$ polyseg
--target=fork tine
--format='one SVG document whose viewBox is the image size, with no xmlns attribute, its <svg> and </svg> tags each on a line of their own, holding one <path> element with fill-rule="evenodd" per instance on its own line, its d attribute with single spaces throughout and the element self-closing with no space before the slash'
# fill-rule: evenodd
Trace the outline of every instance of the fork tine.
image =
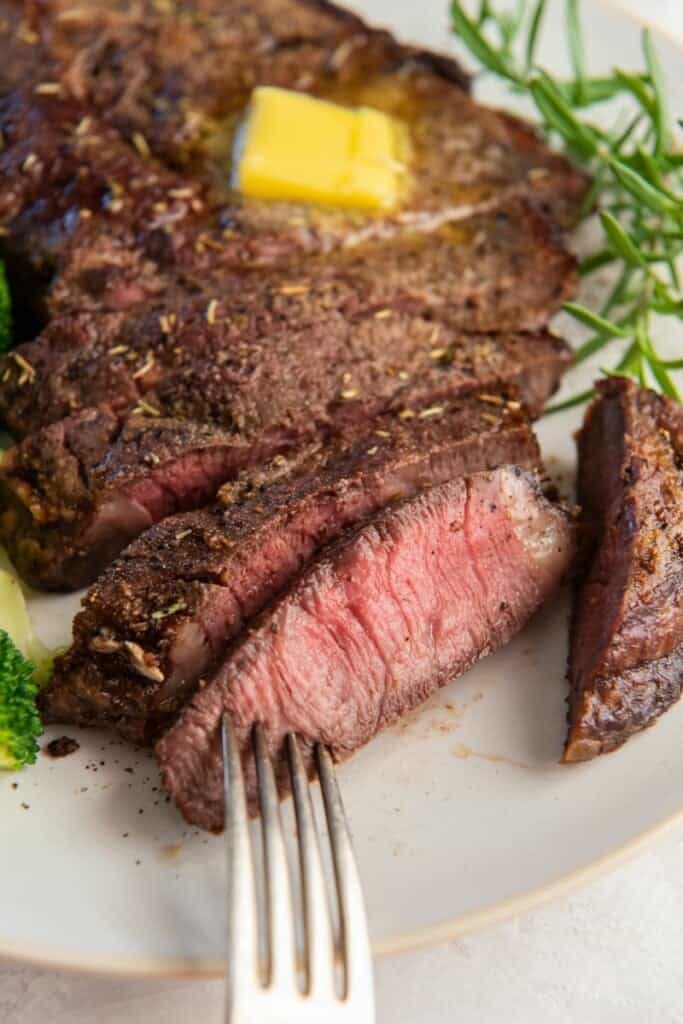
<svg viewBox="0 0 683 1024">
<path fill-rule="evenodd" d="M 250 987 L 255 983 L 257 972 L 256 891 L 249 833 L 249 824 L 240 754 L 233 728 L 228 716 L 224 714 L 221 728 L 224 772 L 225 827 L 228 884 L 227 888 L 228 908 L 227 989 L 228 1006 L 234 1001 L 236 989 L 242 983 Z"/>
<path fill-rule="evenodd" d="M 297 827 L 304 922 L 304 934 L 306 965 L 306 993 L 317 995 L 331 995 L 334 991 L 334 943 L 328 901 L 328 896 L 309 785 L 297 739 L 292 733 L 287 738 L 287 749 Z"/>
<path fill-rule="evenodd" d="M 291 884 L 281 819 L 279 801 L 272 764 L 268 753 L 263 728 L 259 723 L 254 726 L 255 758 L 258 778 L 264 854 L 267 930 L 269 955 L 268 985 L 285 990 L 296 989 L 296 943 L 293 922 Z"/>
<path fill-rule="evenodd" d="M 357 998 L 372 1007 L 373 997 L 372 964 L 364 902 L 349 831 L 331 757 L 327 749 L 319 744 L 315 748 L 332 852 L 339 911 L 340 935 L 345 974 L 345 999 L 350 1002 Z"/>
</svg>

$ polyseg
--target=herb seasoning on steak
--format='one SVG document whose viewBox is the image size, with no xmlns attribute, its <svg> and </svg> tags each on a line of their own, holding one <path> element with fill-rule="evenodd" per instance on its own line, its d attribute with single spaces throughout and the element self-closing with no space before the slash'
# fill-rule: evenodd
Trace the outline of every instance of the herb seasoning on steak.
<svg viewBox="0 0 683 1024">
<path fill-rule="evenodd" d="M 195 419 L 239 431 L 278 415 L 306 417 L 305 409 L 384 398 L 422 380 L 427 390 L 435 377 L 447 388 L 450 377 L 444 371 L 463 348 L 470 351 L 487 341 L 495 348 L 507 344 L 510 335 L 529 346 L 530 359 L 536 350 L 536 336 L 514 333 L 540 328 L 574 288 L 574 262 L 542 215 L 521 203 L 509 209 L 425 235 L 363 246 L 333 258 L 307 262 L 305 276 L 300 269 L 270 275 L 261 271 L 204 279 L 200 297 L 170 291 L 164 305 L 136 313 L 76 313 L 54 319 L 39 337 L 0 359 L 0 417 L 15 435 L 22 436 L 87 406 L 111 401 L 118 412 L 141 406 L 148 414 Z M 548 395 L 541 383 L 539 399 L 528 402 L 535 411 Z M 501 332 L 503 338 L 467 338 L 469 334 Z M 445 357 L 435 360 L 430 353 L 443 349 Z"/>
<path fill-rule="evenodd" d="M 582 761 L 618 748 L 633 734 L 651 724 L 680 697 L 683 678 L 683 408 L 669 398 L 641 388 L 631 379 L 612 378 L 597 383 L 598 397 L 588 411 L 579 439 L 579 493 L 586 544 L 585 570 L 576 594 L 569 660 L 570 701 L 569 730 L 564 755 L 565 762 Z"/>
<path fill-rule="evenodd" d="M 566 345 L 549 334 L 505 336 L 439 332 L 442 345 L 435 345 L 435 323 L 407 316 L 368 322 L 368 328 L 349 338 L 344 359 L 322 338 L 320 348 L 309 357 L 304 339 L 299 348 L 281 357 L 292 368 L 286 384 L 268 366 L 272 356 L 265 345 L 244 376 L 244 394 L 207 409 L 213 393 L 207 389 L 191 396 L 199 421 L 116 415 L 106 408 L 86 409 L 34 433 L 8 452 L 0 468 L 0 536 L 21 575 L 34 585 L 52 589 L 71 589 L 88 584 L 127 544 L 154 523 L 175 512 L 201 507 L 213 497 L 219 486 L 247 467 L 341 431 L 346 435 L 389 409 L 399 416 L 439 410 L 453 395 L 472 393 L 497 394 L 505 383 L 535 414 L 549 396 L 570 356 Z M 133 390 L 151 361 L 142 351 L 135 361 L 119 361 Z M 222 419 L 226 429 L 200 424 L 211 419 Z M 387 355 L 383 358 L 372 350 L 381 347 L 386 338 Z M 192 334 L 188 329 L 186 355 L 190 354 Z"/>
<path fill-rule="evenodd" d="M 452 61 L 406 47 L 341 10 L 303 0 L 208 0 L 165 9 L 151 0 L 67 9 L 61 0 L 51 0 L 25 12 L 34 44 L 24 55 L 23 74 L 0 96 L 0 243 L 21 307 L 33 305 L 28 320 L 47 322 L 39 337 L 2 360 L 0 367 L 0 418 L 17 437 L 101 402 L 112 402 L 117 412 L 139 407 L 149 415 L 180 416 L 241 430 L 240 405 L 274 375 L 281 382 L 295 379 L 287 350 L 346 352 L 350 335 L 368 338 L 375 323 L 378 360 L 387 359 L 396 334 L 421 330 L 408 316 L 426 319 L 446 331 L 531 331 L 543 326 L 575 288 L 575 268 L 555 225 L 571 221 L 587 186 L 583 175 L 539 141 L 525 123 L 473 103 L 463 87 L 467 80 Z M 302 204 L 251 201 L 229 189 L 233 130 L 255 85 L 276 84 L 350 103 L 366 103 L 404 119 L 411 133 L 413 186 L 400 210 L 378 217 Z M 0 0 L 0 44 L 16 24 L 13 2 Z M 381 317 L 395 318 L 399 326 L 380 330 Z"/>
<path fill-rule="evenodd" d="M 424 701 L 433 691 L 509 640 L 557 586 L 571 562 L 573 529 L 565 512 L 547 501 L 532 478 L 517 468 L 506 467 L 488 474 L 479 474 L 446 483 L 385 511 L 325 553 L 245 634 L 156 747 L 164 784 L 189 822 L 214 831 L 223 827 L 223 790 L 220 724 L 223 712 L 229 713 L 239 739 L 246 746 L 254 721 L 262 722 L 271 754 L 278 755 L 285 735 L 291 731 L 310 749 L 317 741 L 329 746 L 335 758 L 343 760 L 400 716 Z"/>
<path fill-rule="evenodd" d="M 222 654 L 250 618 L 290 582 L 322 546 L 385 505 L 453 477 L 513 461 L 530 468 L 540 464 L 537 443 L 523 415 L 494 394 L 424 411 L 429 414 L 409 420 L 383 419 L 327 445 L 316 445 L 262 469 L 249 471 L 221 491 L 217 504 L 209 509 L 169 518 L 148 532 L 126 550 L 90 590 L 75 621 L 73 647 L 56 661 L 53 679 L 41 697 L 43 712 L 52 721 L 111 725 L 140 742 L 155 735 L 172 718 L 195 688 L 200 677 Z"/>
<path fill-rule="evenodd" d="M 543 203 L 562 221 L 572 220 L 586 186 L 584 176 L 542 143 L 525 122 L 474 103 L 465 90 L 466 78 L 454 61 L 397 44 L 387 33 L 374 31 L 338 9 L 320 17 L 305 0 L 216 0 L 183 4 L 182 14 L 145 0 L 132 10 L 129 4 L 89 5 L 75 17 L 54 0 L 43 4 L 35 21 L 36 44 L 23 70 L 0 95 L 5 146 L 0 158 L 0 178 L 9 185 L 0 191 L 0 220 L 12 225 L 12 243 L 32 237 L 28 250 L 60 265 L 65 242 L 85 253 L 92 228 L 78 213 L 85 208 L 100 226 L 109 225 L 120 247 L 126 238 L 137 247 L 136 229 L 147 243 L 165 233 L 170 252 L 205 233 L 204 263 L 209 251 L 238 254 L 241 263 L 330 248 L 405 229 L 428 230 L 443 220 L 459 220 L 484 207 L 503 204 L 518 193 Z M 414 171 L 413 188 L 400 213 L 370 219 L 355 211 L 324 209 L 307 204 L 253 202 L 229 190 L 231 152 L 234 129 L 254 87 L 265 83 L 300 89 L 353 105 L 366 104 L 401 118 L 411 129 Z M 1 17 L 7 0 L 0 5 L 0 50 L 13 21 Z M 8 37 L 5 49 L 16 46 L 16 32 Z M 58 91 L 40 91 L 47 78 Z M 35 157 L 26 171 L 23 166 L 28 152 Z M 296 23 L 302 35 L 289 35 Z M 150 205 L 144 217 L 141 203 Z"/>
<path fill-rule="evenodd" d="M 246 463 L 275 456 L 285 441 L 247 444 L 215 428 L 190 421 L 176 421 L 132 416 L 125 421 L 105 408 L 86 410 L 35 433 L 8 451 L 0 468 L 0 536 L 21 576 L 32 585 L 50 589 L 76 589 L 92 582 L 103 568 L 131 541 L 161 518 L 201 506 L 212 499 L 219 487 Z"/>
<path fill-rule="evenodd" d="M 467 78 L 453 60 L 405 46 L 324 0 L 194 0 L 181 4 L 119 0 L 75 6 L 68 0 L 0 2 L 0 189 L 0 248 L 20 310 L 20 346 L 0 358 L 0 421 L 20 442 L 0 471 L 1 533 L 23 573 L 43 586 L 75 586 L 90 578 L 130 540 L 134 541 L 87 594 L 70 652 L 57 659 L 54 678 L 40 697 L 46 719 L 109 724 L 141 742 L 157 738 L 255 615 L 290 586 L 270 615 L 295 606 L 309 584 L 334 597 L 344 585 L 339 568 L 376 551 L 369 578 L 392 577 L 387 555 L 421 558 L 419 585 L 437 600 L 415 630 L 415 685 L 406 687 L 402 647 L 395 652 L 399 697 L 372 707 L 376 729 L 520 627 L 561 573 L 572 543 L 564 514 L 544 500 L 529 477 L 509 472 L 422 490 L 509 462 L 536 469 L 539 455 L 523 411 L 537 416 L 569 361 L 568 347 L 544 328 L 576 286 L 576 264 L 561 235 L 582 205 L 587 179 L 516 118 L 477 105 L 467 93 Z M 402 207 L 377 216 L 307 204 L 250 200 L 230 188 L 234 137 L 254 86 L 267 84 L 302 90 L 340 103 L 369 105 L 403 120 L 410 136 L 410 180 Z M 166 777 L 181 805 L 207 765 L 202 740 L 186 781 L 182 731 L 174 732 L 163 755 Z M 445 579 L 422 543 L 434 528 L 446 558 L 464 563 L 463 579 Z M 477 585 L 480 557 L 500 576 L 475 607 L 456 585 Z M 320 549 L 389 505 L 374 524 L 307 569 Z M 373 732 L 352 725 L 350 734 L 329 739 L 341 757 Z M 387 628 L 415 610 L 408 593 L 387 604 Z M 455 607 L 480 617 L 466 636 L 455 634 Z M 430 649 L 424 629 L 445 628 L 443 652 Z M 212 810 L 198 810 L 198 821 L 218 825 Z M 327 728 L 313 713 L 309 738 Z M 238 646 L 249 651 L 261 625 Z M 217 501 L 199 510 L 225 480 Z M 179 749 L 177 774 L 167 757 Z M 369 687 L 380 679 L 369 662 Z"/>
</svg>

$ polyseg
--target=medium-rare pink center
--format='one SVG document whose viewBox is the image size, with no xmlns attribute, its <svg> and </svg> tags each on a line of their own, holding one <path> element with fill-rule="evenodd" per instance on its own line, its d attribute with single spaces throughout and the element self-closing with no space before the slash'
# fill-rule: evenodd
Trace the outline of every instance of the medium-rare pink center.
<svg viewBox="0 0 683 1024">
<path fill-rule="evenodd" d="M 162 469 L 136 481 L 127 493 L 131 501 L 142 506 L 148 511 L 153 523 L 176 512 L 197 507 L 211 498 L 234 466 L 234 453 L 226 447 L 217 447 L 189 453 L 183 457 L 167 463 Z"/>
<path fill-rule="evenodd" d="M 511 467 L 457 479 L 389 509 L 331 549 L 248 630 L 221 667 L 189 705 L 180 721 L 157 745 L 165 784 L 189 819 L 212 829 L 223 825 L 220 719 L 225 710 L 231 717 L 246 754 L 253 722 L 263 722 L 271 752 L 280 751 L 285 734 L 293 731 L 310 744 L 321 741 L 343 759 L 401 715 L 425 700 L 435 689 L 466 670 L 475 660 L 505 644 L 560 582 L 573 552 L 573 532 L 567 513 L 544 499 L 531 476 Z M 252 782 L 253 763 L 246 756 L 246 767 Z"/>
<path fill-rule="evenodd" d="M 225 447 L 215 447 L 200 451 L 192 451 L 183 457 L 165 464 L 153 472 L 136 480 L 130 485 L 111 490 L 99 506 L 96 515 L 82 539 L 84 548 L 95 547 L 100 544 L 120 550 L 121 538 L 134 538 L 160 520 L 175 513 L 198 507 L 210 500 L 218 488 L 234 470 L 234 453 Z"/>
<path fill-rule="evenodd" d="M 557 577 L 557 563 L 566 556 L 538 540 L 544 533 L 529 493 L 529 483 L 509 476 L 480 481 L 474 493 L 464 484 L 455 500 L 424 502 L 420 514 L 392 516 L 365 530 L 334 567 L 325 565 L 297 595 L 278 609 L 267 632 L 262 630 L 227 667 L 227 705 L 236 723 L 248 728 L 254 720 L 266 721 L 273 748 L 289 730 L 333 744 L 340 755 L 339 737 L 348 738 L 348 750 L 354 749 L 403 712 L 419 703 L 457 667 L 459 671 L 508 637 L 536 605 L 544 580 Z M 521 504 L 530 515 L 511 514 L 508 506 Z"/>
</svg>

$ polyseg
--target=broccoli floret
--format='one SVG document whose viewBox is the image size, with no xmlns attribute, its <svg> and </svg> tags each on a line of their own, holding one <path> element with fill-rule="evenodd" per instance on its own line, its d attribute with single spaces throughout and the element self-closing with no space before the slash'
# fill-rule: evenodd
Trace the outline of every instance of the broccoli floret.
<svg viewBox="0 0 683 1024">
<path fill-rule="evenodd" d="M 33 664 L 21 654 L 7 633 L 0 630 L 0 770 L 16 770 L 35 762 L 38 749 L 37 739 L 43 732 L 35 700 L 38 690 Z"/>
<path fill-rule="evenodd" d="M 13 327 L 12 323 L 11 300 L 10 292 L 4 266 L 0 260 L 0 352 L 8 350 L 12 344 Z"/>
</svg>

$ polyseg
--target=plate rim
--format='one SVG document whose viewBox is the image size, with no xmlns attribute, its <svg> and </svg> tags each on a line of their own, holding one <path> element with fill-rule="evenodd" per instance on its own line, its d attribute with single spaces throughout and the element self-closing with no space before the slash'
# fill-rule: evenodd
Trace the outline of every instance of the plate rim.
<svg viewBox="0 0 683 1024">
<path fill-rule="evenodd" d="M 432 946 L 441 945 L 502 921 L 528 912 L 550 901 L 598 879 L 613 869 L 637 856 L 651 843 L 683 823 L 683 805 L 679 810 L 616 848 L 575 870 L 559 876 L 546 884 L 476 910 L 463 913 L 426 927 L 409 931 L 393 939 L 387 939 L 372 943 L 372 959 L 382 959 Z M 93 976 L 206 981 L 225 977 L 225 961 L 212 959 L 187 960 L 170 958 L 113 957 L 94 957 L 78 953 L 66 955 L 54 947 L 23 946 L 16 944 L 0 944 L 0 959 L 6 964 L 37 967 Z"/>
<path fill-rule="evenodd" d="M 373 959 L 385 958 L 449 942 L 486 927 L 525 913 L 591 882 L 640 854 L 649 844 L 683 823 L 683 803 L 678 810 L 651 827 L 643 830 L 626 842 L 603 855 L 538 887 L 527 890 L 511 898 L 493 903 L 477 910 L 465 912 L 428 926 L 405 932 L 397 937 L 372 942 Z M 105 977 L 177 980 L 215 980 L 225 977 L 225 961 L 212 959 L 149 958 L 118 956 L 96 957 L 83 953 L 66 954 L 57 947 L 4 943 L 0 938 L 0 962 L 9 965 L 56 969 L 66 973 Z M 683 41 L 664 25 L 657 24 L 646 16 L 625 6 L 622 0 L 597 0 L 602 6 L 617 12 L 630 21 L 652 29 L 655 34 L 666 39 L 683 53 Z"/>
</svg>

